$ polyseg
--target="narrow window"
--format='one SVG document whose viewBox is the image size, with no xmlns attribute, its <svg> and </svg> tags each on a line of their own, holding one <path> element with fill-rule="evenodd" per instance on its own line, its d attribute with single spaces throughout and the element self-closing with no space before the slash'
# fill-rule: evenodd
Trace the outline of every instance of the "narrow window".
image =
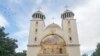
<svg viewBox="0 0 100 56">
<path fill-rule="evenodd" d="M 69 40 L 72 41 L 72 38 L 70 36 Z"/>
<path fill-rule="evenodd" d="M 39 14 L 37 14 L 37 18 L 39 18 Z"/>
<path fill-rule="evenodd" d="M 66 19 L 67 15 L 65 12 L 65 17 Z"/>
<path fill-rule="evenodd" d="M 40 14 L 40 18 L 43 18 L 41 16 Z"/>
<path fill-rule="evenodd" d="M 38 24 L 38 21 L 36 21 L 36 24 Z"/>
<path fill-rule="evenodd" d="M 66 18 L 66 14 L 64 14 L 64 18 Z"/>
<path fill-rule="evenodd" d="M 34 40 L 37 41 L 37 37 L 36 36 Z"/>
<path fill-rule="evenodd" d="M 60 54 L 62 54 L 62 48 L 60 48 L 59 51 Z"/>
<path fill-rule="evenodd" d="M 37 15 L 39 15 L 38 18 L 40 18 L 40 14 Z"/>
<path fill-rule="evenodd" d="M 68 14 L 67 12 L 67 16 L 68 18 Z"/>
<path fill-rule="evenodd" d="M 69 18 L 71 14 L 72 13 L 69 13 Z"/>
<path fill-rule="evenodd" d="M 37 20 L 35 26 L 37 27 L 38 26 L 38 22 Z"/>
<path fill-rule="evenodd" d="M 43 16 L 43 19 L 45 19 L 45 16 Z"/>
<path fill-rule="evenodd" d="M 35 29 L 35 32 L 37 32 L 37 29 Z"/>
<path fill-rule="evenodd" d="M 36 13 L 36 17 L 37 19 L 37 15 Z"/>
<path fill-rule="evenodd" d="M 70 20 L 68 20 L 68 24 L 70 24 Z"/>
<path fill-rule="evenodd" d="M 69 16 L 70 12 L 69 14 L 68 12 L 68 18 Z"/>
<path fill-rule="evenodd" d="M 43 16 L 41 16 L 42 18 L 43 20 Z"/>
</svg>

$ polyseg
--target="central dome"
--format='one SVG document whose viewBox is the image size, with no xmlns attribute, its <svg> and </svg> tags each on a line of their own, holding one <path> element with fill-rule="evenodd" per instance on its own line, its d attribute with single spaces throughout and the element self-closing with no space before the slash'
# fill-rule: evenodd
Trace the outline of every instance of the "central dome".
<svg viewBox="0 0 100 56">
<path fill-rule="evenodd" d="M 53 23 L 49 25 L 48 24 L 47 28 L 60 28 L 60 26 L 54 23 Z"/>
</svg>

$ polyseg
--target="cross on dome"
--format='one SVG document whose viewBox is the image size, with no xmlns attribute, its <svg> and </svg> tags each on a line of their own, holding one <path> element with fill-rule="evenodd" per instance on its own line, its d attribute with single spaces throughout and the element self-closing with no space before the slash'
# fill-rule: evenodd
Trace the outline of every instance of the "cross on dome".
<svg viewBox="0 0 100 56">
<path fill-rule="evenodd" d="M 68 9 L 68 6 L 66 4 L 65 9 Z"/>
<path fill-rule="evenodd" d="M 73 18 L 74 17 L 74 13 L 70 10 L 69 11 L 68 6 L 65 6 L 66 9 L 65 10 L 61 15 L 61 18 L 64 19 L 69 18 Z"/>
<path fill-rule="evenodd" d="M 52 17 L 53 21 L 54 24 L 54 19 L 56 18 Z"/>
<path fill-rule="evenodd" d="M 37 8 L 39 12 L 41 10 L 41 6 L 40 6 Z"/>
</svg>

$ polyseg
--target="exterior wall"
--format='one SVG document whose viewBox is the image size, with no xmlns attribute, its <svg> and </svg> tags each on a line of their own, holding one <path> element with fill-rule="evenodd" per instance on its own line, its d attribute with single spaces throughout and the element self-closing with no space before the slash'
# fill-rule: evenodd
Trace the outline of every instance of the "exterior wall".
<svg viewBox="0 0 100 56">
<path fill-rule="evenodd" d="M 70 25 L 71 31 L 72 43 L 75 44 L 79 44 L 78 35 L 77 29 L 76 25 L 77 27 L 76 23 L 76 19 L 70 19 Z"/>
<path fill-rule="evenodd" d="M 31 20 L 30 28 L 29 37 L 29 41 L 28 39 L 30 45 L 31 44 L 37 44 L 37 40 L 35 43 L 34 39 L 36 36 L 38 40 L 38 34 L 42 31 L 43 31 L 45 25 L 43 20 L 39 19 L 33 19 L 35 20 Z M 38 24 L 36 28 L 36 25 L 36 21 L 38 21 Z M 39 31 L 35 32 L 35 30 L 36 29 Z"/>
<path fill-rule="evenodd" d="M 28 49 L 27 56 L 37 56 L 40 50 L 40 47 L 38 46 L 28 46 Z"/>
<path fill-rule="evenodd" d="M 34 40 L 36 36 L 38 41 L 38 36 L 39 32 L 43 31 L 45 25 L 43 20 L 39 19 L 33 19 L 32 21 L 31 19 L 30 30 L 29 34 L 28 45 L 27 56 L 37 56 L 38 53 L 40 48 L 38 44 L 38 43 L 39 42 Z M 38 30 L 37 33 L 35 31 L 36 27 Z M 38 21 L 38 25 L 36 26 L 36 21 Z"/>
<path fill-rule="evenodd" d="M 64 34 L 64 38 L 66 38 L 65 42 L 67 39 L 66 49 L 69 56 L 80 56 L 80 52 L 79 43 L 77 31 L 76 23 L 76 19 L 71 18 L 67 18 L 62 20 L 63 33 L 65 33 L 67 34 Z M 69 27 L 71 30 L 70 34 L 69 32 Z M 72 38 L 71 42 L 69 38 L 70 37 Z M 68 22 L 69 20 L 70 22 L 71 23 Z"/>
<path fill-rule="evenodd" d="M 63 37 L 66 37 L 68 42 L 66 43 L 71 44 L 79 44 L 78 37 L 76 24 L 76 20 L 74 19 L 64 19 L 62 22 L 63 31 L 65 34 L 64 33 L 65 36 Z M 72 39 L 70 42 L 69 37 L 73 38 Z M 69 31 L 69 27 L 70 29 L 70 34 Z M 70 21 L 70 23 L 67 22 Z"/>
<path fill-rule="evenodd" d="M 79 44 L 77 32 L 76 24 L 76 20 L 75 19 L 64 19 L 62 22 L 62 28 L 55 27 L 47 28 L 44 29 L 45 25 L 43 20 L 36 19 L 31 21 L 30 30 L 29 41 L 28 39 L 29 43 L 28 41 L 28 47 L 27 56 L 37 56 L 40 50 L 40 48 L 41 40 L 48 35 L 52 34 L 56 34 L 60 36 L 65 40 L 66 44 L 66 54 L 67 52 L 69 56 L 80 56 Z M 35 33 L 36 25 L 35 27 L 36 21 L 38 21 L 38 23 L 39 23 L 37 27 L 38 31 L 38 33 Z M 68 29 L 71 28 L 71 32 L 69 35 Z M 73 37 L 72 38 L 72 41 L 69 40 L 69 36 Z M 37 41 L 35 43 L 34 38 L 37 37 Z M 70 21 L 70 24 L 68 24 L 68 20 Z"/>
<path fill-rule="evenodd" d="M 66 44 L 70 44 L 71 43 L 69 39 L 69 35 L 70 36 L 68 32 L 69 24 L 68 23 L 68 19 L 63 19 L 62 22 L 62 27 L 64 35 L 63 39 L 64 38 L 67 40 L 64 40 L 68 43 Z"/>
<path fill-rule="evenodd" d="M 79 45 L 68 45 L 70 46 L 66 46 L 67 51 L 68 55 L 69 56 L 80 56 L 80 52 Z"/>
</svg>

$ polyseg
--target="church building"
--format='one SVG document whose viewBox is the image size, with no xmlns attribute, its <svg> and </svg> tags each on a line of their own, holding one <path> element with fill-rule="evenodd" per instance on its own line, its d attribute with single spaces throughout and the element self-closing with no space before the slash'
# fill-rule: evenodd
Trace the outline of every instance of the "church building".
<svg viewBox="0 0 100 56">
<path fill-rule="evenodd" d="M 28 43 L 28 47 L 27 45 L 28 49 L 27 52 L 27 56 L 80 56 L 80 50 L 79 45 L 80 47 L 79 43 L 77 29 L 76 23 L 76 19 L 74 19 L 74 13 L 71 11 L 67 9 L 61 14 L 61 16 L 62 22 L 61 27 L 58 25 L 54 23 L 51 24 L 46 27 L 45 24 L 44 20 L 47 18 L 45 16 L 40 10 L 35 12 L 32 16 L 32 19 L 30 23 L 30 29 Z"/>
</svg>

